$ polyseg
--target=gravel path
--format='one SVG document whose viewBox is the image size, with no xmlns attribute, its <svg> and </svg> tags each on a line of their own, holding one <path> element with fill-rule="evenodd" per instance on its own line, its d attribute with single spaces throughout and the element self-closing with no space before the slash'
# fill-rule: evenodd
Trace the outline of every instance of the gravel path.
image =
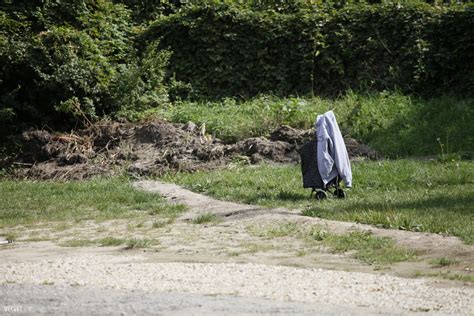
<svg viewBox="0 0 474 316">
<path fill-rule="evenodd" d="M 0 303 L 0 314 L 15 310 L 20 311 L 22 315 L 55 314 L 82 315 L 106 315 L 129 314 L 142 315 L 146 314 L 165 315 L 247 315 L 251 314 L 264 315 L 301 315 L 305 316 L 322 315 L 381 315 L 366 308 L 355 308 L 351 306 L 339 306 L 323 303 L 315 304 L 296 302 L 282 302 L 265 299 L 236 297 L 230 296 L 214 296 L 184 293 L 151 293 L 138 290 L 124 290 L 61 286 L 41 285 L 0 285 L 0 295 L 2 299 Z M 402 315 L 393 311 L 392 315 Z"/>
<path fill-rule="evenodd" d="M 252 298 L 268 299 L 276 301 L 293 301 L 334 306 L 336 311 L 338 307 L 366 308 L 371 311 L 385 313 L 429 312 L 435 314 L 469 315 L 474 313 L 474 290 L 470 288 L 442 288 L 434 286 L 433 282 L 420 279 L 405 279 L 392 276 L 361 273 L 251 264 L 223 263 L 212 264 L 206 263 L 148 263 L 145 255 L 95 255 L 84 254 L 55 259 L 13 264 L 0 263 L 0 284 L 19 284 L 48 285 L 83 288 L 143 291 L 149 293 L 171 292 L 176 293 L 190 293 L 204 295 L 227 295 Z M 8 288 L 4 286 L 1 291 L 3 298 Z M 108 291 L 97 298 L 106 299 Z"/>
<path fill-rule="evenodd" d="M 449 257 L 457 254 L 462 253 L 466 256 L 474 256 L 474 246 L 464 244 L 458 237 L 452 236 L 445 236 L 430 233 L 378 228 L 372 225 L 323 219 L 324 218 L 301 216 L 301 211 L 282 208 L 270 209 L 257 206 L 218 200 L 211 197 L 193 192 L 175 184 L 165 183 L 158 181 L 136 181 L 133 186 L 146 191 L 157 193 L 165 197 L 168 201 L 176 203 L 183 203 L 189 207 L 189 211 L 183 214 L 179 219 L 183 221 L 189 221 L 201 214 L 206 213 L 212 213 L 226 220 L 241 220 L 244 218 L 250 218 L 260 221 L 266 221 L 274 219 L 283 218 L 300 222 L 308 222 L 324 226 L 331 231 L 337 233 L 344 233 L 355 229 L 363 231 L 370 231 L 379 236 L 389 237 L 395 239 L 402 246 L 407 246 L 413 249 L 418 249 L 422 251 L 427 251 L 440 257 L 444 256 Z"/>
<path fill-rule="evenodd" d="M 391 237 L 399 242 L 424 251 L 438 258 L 460 253 L 471 263 L 474 247 L 464 244 L 455 237 L 444 237 L 432 234 L 378 229 L 368 225 L 338 222 L 300 216 L 297 211 L 278 209 L 269 210 L 254 206 L 220 201 L 185 190 L 178 186 L 149 181 L 135 183 L 138 188 L 163 194 L 168 200 L 187 204 L 191 210 L 178 219 L 177 223 L 153 235 L 161 244 L 142 252 L 110 247 L 63 248 L 48 242 L 25 242 L 0 246 L 0 314 L 24 313 L 33 315 L 44 314 L 103 315 L 113 314 L 216 315 L 282 314 L 287 315 L 372 315 L 376 314 L 391 315 L 424 314 L 435 315 L 474 315 L 474 290 L 472 286 L 453 285 L 425 279 L 410 279 L 377 273 L 336 271 L 311 267 L 310 263 L 323 255 L 316 252 L 303 259 L 293 254 L 302 268 L 283 265 L 289 254 L 278 250 L 270 264 L 263 264 L 266 253 L 243 256 L 235 259 L 224 252 L 246 242 L 254 242 L 242 227 L 248 224 L 270 224 L 283 220 L 322 225 L 332 231 L 342 233 L 353 229 L 370 230 L 377 235 Z M 202 212 L 212 212 L 225 221 L 215 227 L 194 226 L 188 222 Z M 108 231 L 118 236 L 128 233 L 127 223 L 123 223 L 126 230 Z M 296 245 L 293 241 L 289 247 L 294 251 Z M 194 252 L 199 253 L 199 257 L 190 257 Z M 116 221 L 110 221 L 108 225 L 118 225 Z M 96 228 L 86 234 L 96 234 Z M 325 267 L 337 269 L 333 264 Z M 352 263 L 348 269 L 354 270 Z M 238 263 L 233 260 L 245 260 Z"/>
</svg>

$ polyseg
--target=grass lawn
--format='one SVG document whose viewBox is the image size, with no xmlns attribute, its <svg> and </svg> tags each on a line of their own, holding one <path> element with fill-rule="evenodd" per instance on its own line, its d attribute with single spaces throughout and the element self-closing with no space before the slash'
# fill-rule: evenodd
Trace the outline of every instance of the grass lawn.
<svg viewBox="0 0 474 316">
<path fill-rule="evenodd" d="M 183 205 L 171 205 L 166 203 L 163 198 L 156 194 L 150 193 L 135 189 L 131 185 L 125 178 L 116 178 L 112 179 L 98 179 L 86 181 L 57 182 L 43 181 L 36 181 L 32 182 L 4 180 L 0 181 L 0 227 L 9 227 L 21 224 L 31 224 L 39 222 L 56 221 L 104 220 L 108 219 L 127 218 L 151 215 L 162 215 L 166 217 L 173 217 L 185 210 Z"/>
<path fill-rule="evenodd" d="M 386 228 L 433 232 L 458 236 L 467 244 L 474 244 L 474 161 L 454 161 L 442 163 L 431 161 L 403 160 L 388 160 L 353 163 L 354 186 L 348 193 L 348 199 L 344 200 L 330 199 L 323 202 L 309 199 L 310 190 L 302 189 L 300 165 L 280 165 L 238 166 L 224 170 L 183 174 L 168 175 L 165 180 L 179 183 L 192 190 L 210 195 L 220 199 L 272 207 L 282 206 L 292 208 L 302 208 L 305 215 L 345 221 L 352 221 L 371 224 Z"/>
</svg>

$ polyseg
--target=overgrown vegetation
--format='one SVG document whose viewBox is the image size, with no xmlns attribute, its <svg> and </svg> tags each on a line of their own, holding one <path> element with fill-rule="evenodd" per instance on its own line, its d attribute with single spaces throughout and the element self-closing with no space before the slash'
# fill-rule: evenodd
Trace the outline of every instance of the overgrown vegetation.
<svg viewBox="0 0 474 316">
<path fill-rule="evenodd" d="M 133 188 L 126 179 L 118 178 L 114 179 L 98 179 L 80 182 L 21 182 L 4 180 L 0 182 L 0 227 L 8 227 L 18 225 L 26 225 L 39 222 L 62 221 L 101 220 L 123 218 L 134 218 L 139 216 L 160 215 L 167 218 L 175 216 L 184 210 L 184 206 L 168 204 L 159 195 L 146 192 Z"/>
<path fill-rule="evenodd" d="M 239 102 L 233 99 L 226 99 L 221 102 L 180 102 L 159 114 L 171 120 L 184 123 L 191 121 L 205 125 L 207 132 L 228 142 L 256 136 L 267 135 L 282 123 L 299 128 L 312 128 L 316 115 L 331 109 L 335 111 L 343 133 L 364 141 L 382 154 L 394 157 L 407 156 L 418 156 L 441 153 L 441 144 L 445 154 L 457 154 L 459 158 L 472 158 L 474 145 L 474 99 L 460 99 L 453 97 L 442 97 L 425 100 L 396 93 L 383 92 L 363 95 L 350 92 L 335 100 L 319 98 L 282 98 L 262 96 L 246 101 Z"/>
<path fill-rule="evenodd" d="M 169 175 L 167 179 L 192 189 L 221 199 L 272 207 L 282 206 L 292 208 L 302 208 L 305 215 L 345 221 L 352 221 L 371 224 L 386 228 L 428 232 L 458 236 L 468 244 L 474 244 L 474 228 L 471 224 L 474 220 L 473 206 L 474 202 L 474 170 L 472 161 L 448 161 L 443 163 L 434 161 L 399 160 L 393 161 L 372 161 L 353 163 L 354 186 L 349 193 L 350 198 L 345 200 L 331 199 L 321 202 L 309 199 L 309 191 L 302 188 L 300 172 L 300 166 L 273 166 L 269 165 L 235 167 L 228 170 Z"/>
<path fill-rule="evenodd" d="M 307 234 L 301 224 L 294 222 L 289 221 L 281 224 L 278 224 L 267 227 L 255 226 L 250 226 L 246 229 L 253 235 L 259 237 L 264 237 L 270 239 L 289 236 L 297 236 L 301 237 Z"/>
<path fill-rule="evenodd" d="M 453 272 L 449 271 L 445 272 L 440 272 L 430 273 L 418 271 L 413 275 L 416 277 L 430 277 L 441 278 L 450 280 L 454 280 L 464 282 L 474 282 L 474 275 L 464 274 L 460 274 L 453 271 Z"/>
<path fill-rule="evenodd" d="M 142 239 L 132 238 L 126 242 L 126 249 L 133 249 L 148 248 L 153 246 L 159 244 L 159 242 L 155 240 L 149 239 L 145 239 L 147 238 Z"/>
<path fill-rule="evenodd" d="M 273 167 L 265 165 L 254 168 L 241 167 L 245 160 L 238 162 L 228 171 L 172 175 L 169 179 L 221 198 L 270 206 L 302 207 L 306 215 L 374 224 L 382 227 L 457 235 L 469 244 L 474 243 L 473 222 L 473 164 L 462 159 L 472 159 L 474 144 L 474 52 L 472 45 L 474 10 L 470 4 L 430 1 L 434 6 L 420 1 L 387 2 L 375 1 L 328 1 L 318 4 L 311 1 L 215 1 L 53 0 L 34 1 L 17 0 L 0 2 L 0 159 L 19 148 L 4 148 L 6 137 L 33 127 L 64 131 L 90 125 L 102 119 L 144 120 L 153 115 L 177 122 L 195 121 L 204 134 L 211 133 L 227 142 L 267 134 L 281 123 L 301 128 L 311 128 L 316 115 L 333 108 L 344 133 L 363 141 L 387 157 L 438 155 L 438 162 L 403 160 L 359 163 L 354 166 L 355 185 L 348 200 L 308 201 L 308 192 L 301 189 L 298 166 Z M 152 223 L 154 229 L 171 223 L 185 207 L 169 205 L 155 195 L 135 190 L 123 179 L 100 179 L 83 182 L 0 182 L 0 227 L 48 221 L 125 218 L 139 214 L 164 216 Z M 359 242 L 390 247 L 386 242 L 365 236 L 349 236 Z M 126 241 L 129 248 L 145 247 L 154 242 L 145 240 Z M 275 236 L 292 233 L 293 226 L 271 232 Z M 208 213 L 194 220 L 200 223 L 215 221 Z M 351 240 L 333 239 L 334 244 L 347 244 Z"/>
<path fill-rule="evenodd" d="M 442 97 L 427 101 L 417 97 L 409 100 L 401 108 L 399 103 L 391 104 L 389 111 L 398 111 L 400 115 L 388 116 L 395 121 L 364 126 L 349 126 L 348 132 L 368 139 L 379 145 L 391 142 L 378 140 L 392 135 L 395 130 L 407 130 L 407 135 L 399 142 L 403 148 L 412 133 L 428 135 L 418 143 L 409 144 L 409 155 L 423 144 L 421 152 L 432 151 L 433 124 L 444 127 L 435 136 L 454 144 L 453 140 L 465 139 L 452 150 L 465 150 L 472 140 L 472 128 L 459 136 L 462 126 L 443 118 L 457 116 L 472 120 L 472 99 L 464 99 L 473 92 L 473 56 L 469 30 L 473 29 L 473 9 L 468 5 L 431 6 L 417 1 L 406 1 L 402 3 L 358 3 L 352 6 L 351 1 L 330 1 L 317 5 L 308 1 L 278 2 L 203 1 L 199 3 L 179 1 L 79 0 L 31 1 L 19 0 L 0 3 L 0 134 L 12 134 L 33 126 L 66 130 L 82 125 L 88 125 L 103 117 L 139 119 L 161 108 L 167 117 L 182 121 L 183 108 L 217 108 L 221 97 L 247 100 L 257 95 L 272 94 L 280 97 L 303 96 L 337 96 L 350 89 L 356 92 L 393 91 L 427 96 L 453 94 L 457 97 Z M 228 100 L 222 102 L 223 111 L 242 111 L 246 116 L 255 112 L 240 108 L 263 106 L 259 115 L 262 124 L 252 126 L 240 120 L 242 127 L 225 129 L 226 124 L 211 123 L 213 130 L 227 138 L 236 138 L 248 126 L 250 134 L 261 133 L 269 110 L 272 116 L 271 125 L 277 122 L 309 125 L 303 114 L 313 114 L 318 110 L 308 107 L 308 112 L 299 110 L 301 99 L 266 100 L 260 99 L 242 103 Z M 373 113 L 374 104 L 367 108 L 357 102 L 339 113 L 348 118 Z M 405 154 L 400 148 L 387 149 L 388 154 Z M 311 104 L 331 102 L 304 99 Z M 434 116 L 417 125 L 417 119 L 426 117 Z M 382 103 L 381 115 L 388 114 Z M 186 103 L 190 100 L 202 100 L 197 103 Z M 215 103 L 206 103 L 210 97 Z"/>
<path fill-rule="evenodd" d="M 65 129 L 80 125 L 88 124 L 106 115 L 113 116 L 131 109 L 138 112 L 153 107 L 158 107 L 168 100 L 167 90 L 163 81 L 169 53 L 163 50 L 158 51 L 155 44 L 148 46 L 144 52 L 139 55 L 134 46 L 134 38 L 141 30 L 133 25 L 129 10 L 126 6 L 106 0 L 94 1 L 81 0 L 43 1 L 22 1 L 4 2 L 0 5 L 0 76 L 2 84 L 0 90 L 0 120 L 3 133 L 21 130 L 31 123 L 40 126 L 46 124 L 55 129 Z"/>
<path fill-rule="evenodd" d="M 435 7 L 412 1 L 396 2 L 373 5 L 361 3 L 345 6 L 336 10 L 332 7 L 304 5 L 280 10 L 261 10 L 227 3 L 191 5 L 177 13 L 156 21 L 139 37 L 141 42 L 159 38 L 163 47 L 170 48 L 174 53 L 171 59 L 170 70 L 178 80 L 191 84 L 193 89 L 190 93 L 200 96 L 222 97 L 235 96 L 246 98 L 262 93 L 273 93 L 281 96 L 314 94 L 335 95 L 348 89 L 365 90 L 387 90 L 400 89 L 408 93 L 444 94 L 448 91 L 464 94 L 472 94 L 474 65 L 469 32 L 464 32 L 473 28 L 473 11 L 465 6 Z"/>
</svg>

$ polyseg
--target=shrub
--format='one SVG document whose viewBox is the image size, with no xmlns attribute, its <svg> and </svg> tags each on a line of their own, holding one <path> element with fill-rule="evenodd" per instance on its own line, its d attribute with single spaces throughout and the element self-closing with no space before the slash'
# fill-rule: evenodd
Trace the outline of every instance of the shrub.
<svg viewBox="0 0 474 316">
<path fill-rule="evenodd" d="M 113 101 L 118 110 L 117 116 L 124 116 L 133 119 L 136 114 L 151 108 L 160 106 L 168 101 L 168 93 L 166 85 L 164 83 L 165 71 L 170 53 L 165 51 L 160 51 L 153 45 L 147 49 L 142 59 L 121 67 L 115 79 L 113 93 L 114 97 Z"/>
<path fill-rule="evenodd" d="M 420 3 L 407 2 L 372 5 L 347 5 L 338 10 L 308 6 L 297 6 L 290 9 L 254 10 L 237 5 L 213 4 L 186 7 L 176 13 L 157 21 L 149 27 L 139 40 L 139 44 L 144 45 L 160 37 L 161 47 L 171 49 L 173 53 L 170 62 L 170 73 L 175 74 L 177 80 L 190 83 L 199 95 L 206 97 L 222 97 L 231 96 L 244 98 L 262 93 L 272 93 L 280 96 L 316 94 L 336 96 L 349 89 L 363 91 L 400 90 L 404 92 L 432 95 L 453 91 L 459 94 L 472 95 L 474 75 L 474 59 L 469 30 L 474 29 L 474 11 L 468 6 L 435 7 Z"/>
</svg>

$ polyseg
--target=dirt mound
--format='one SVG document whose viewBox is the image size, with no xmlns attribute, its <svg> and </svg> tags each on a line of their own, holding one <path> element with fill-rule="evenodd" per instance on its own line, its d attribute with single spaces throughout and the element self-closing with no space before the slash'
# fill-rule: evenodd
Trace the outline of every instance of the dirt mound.
<svg viewBox="0 0 474 316">
<path fill-rule="evenodd" d="M 246 157 L 251 164 L 266 160 L 284 163 L 298 162 L 297 148 L 312 137 L 314 132 L 310 130 L 303 131 L 286 126 L 282 126 L 273 132 L 268 139 L 264 137 L 257 137 L 245 139 L 233 144 L 227 144 L 207 134 L 191 122 L 184 124 L 178 124 L 159 121 L 139 125 L 127 123 L 110 123 L 98 125 L 71 134 L 52 134 L 46 131 L 29 131 L 17 136 L 12 139 L 21 150 L 6 163 L 12 177 L 32 179 L 83 179 L 98 175 L 109 175 L 122 173 L 125 169 L 128 174 L 138 176 L 159 175 L 170 170 L 185 171 L 207 170 L 225 166 L 237 157 Z M 377 156 L 375 152 L 353 139 L 348 138 L 346 142 L 351 156 L 363 156 L 373 158 Z"/>
<path fill-rule="evenodd" d="M 23 151 L 21 157 L 21 162 L 26 163 L 31 163 L 42 162 L 47 160 L 57 155 L 59 151 L 52 141 L 52 135 L 46 131 L 34 130 L 23 132 L 18 138 L 22 146 Z"/>
<path fill-rule="evenodd" d="M 365 157 L 371 159 L 379 159 L 380 157 L 378 153 L 377 152 L 366 145 L 361 143 L 355 139 L 349 137 L 345 137 L 344 140 L 347 149 L 350 157 Z"/>
<path fill-rule="evenodd" d="M 314 134 L 314 130 L 299 130 L 286 125 L 283 125 L 277 129 L 270 134 L 270 140 L 277 141 L 282 141 L 287 142 L 291 144 L 296 144 L 300 145 L 308 141 L 312 138 Z"/>
<path fill-rule="evenodd" d="M 250 138 L 240 141 L 233 146 L 232 150 L 236 153 L 242 154 L 251 157 L 253 161 L 257 162 L 265 158 L 277 162 L 293 162 L 299 159 L 295 150 L 297 145 L 278 140 L 273 141 L 263 137 L 258 137 L 256 138 Z"/>
</svg>

